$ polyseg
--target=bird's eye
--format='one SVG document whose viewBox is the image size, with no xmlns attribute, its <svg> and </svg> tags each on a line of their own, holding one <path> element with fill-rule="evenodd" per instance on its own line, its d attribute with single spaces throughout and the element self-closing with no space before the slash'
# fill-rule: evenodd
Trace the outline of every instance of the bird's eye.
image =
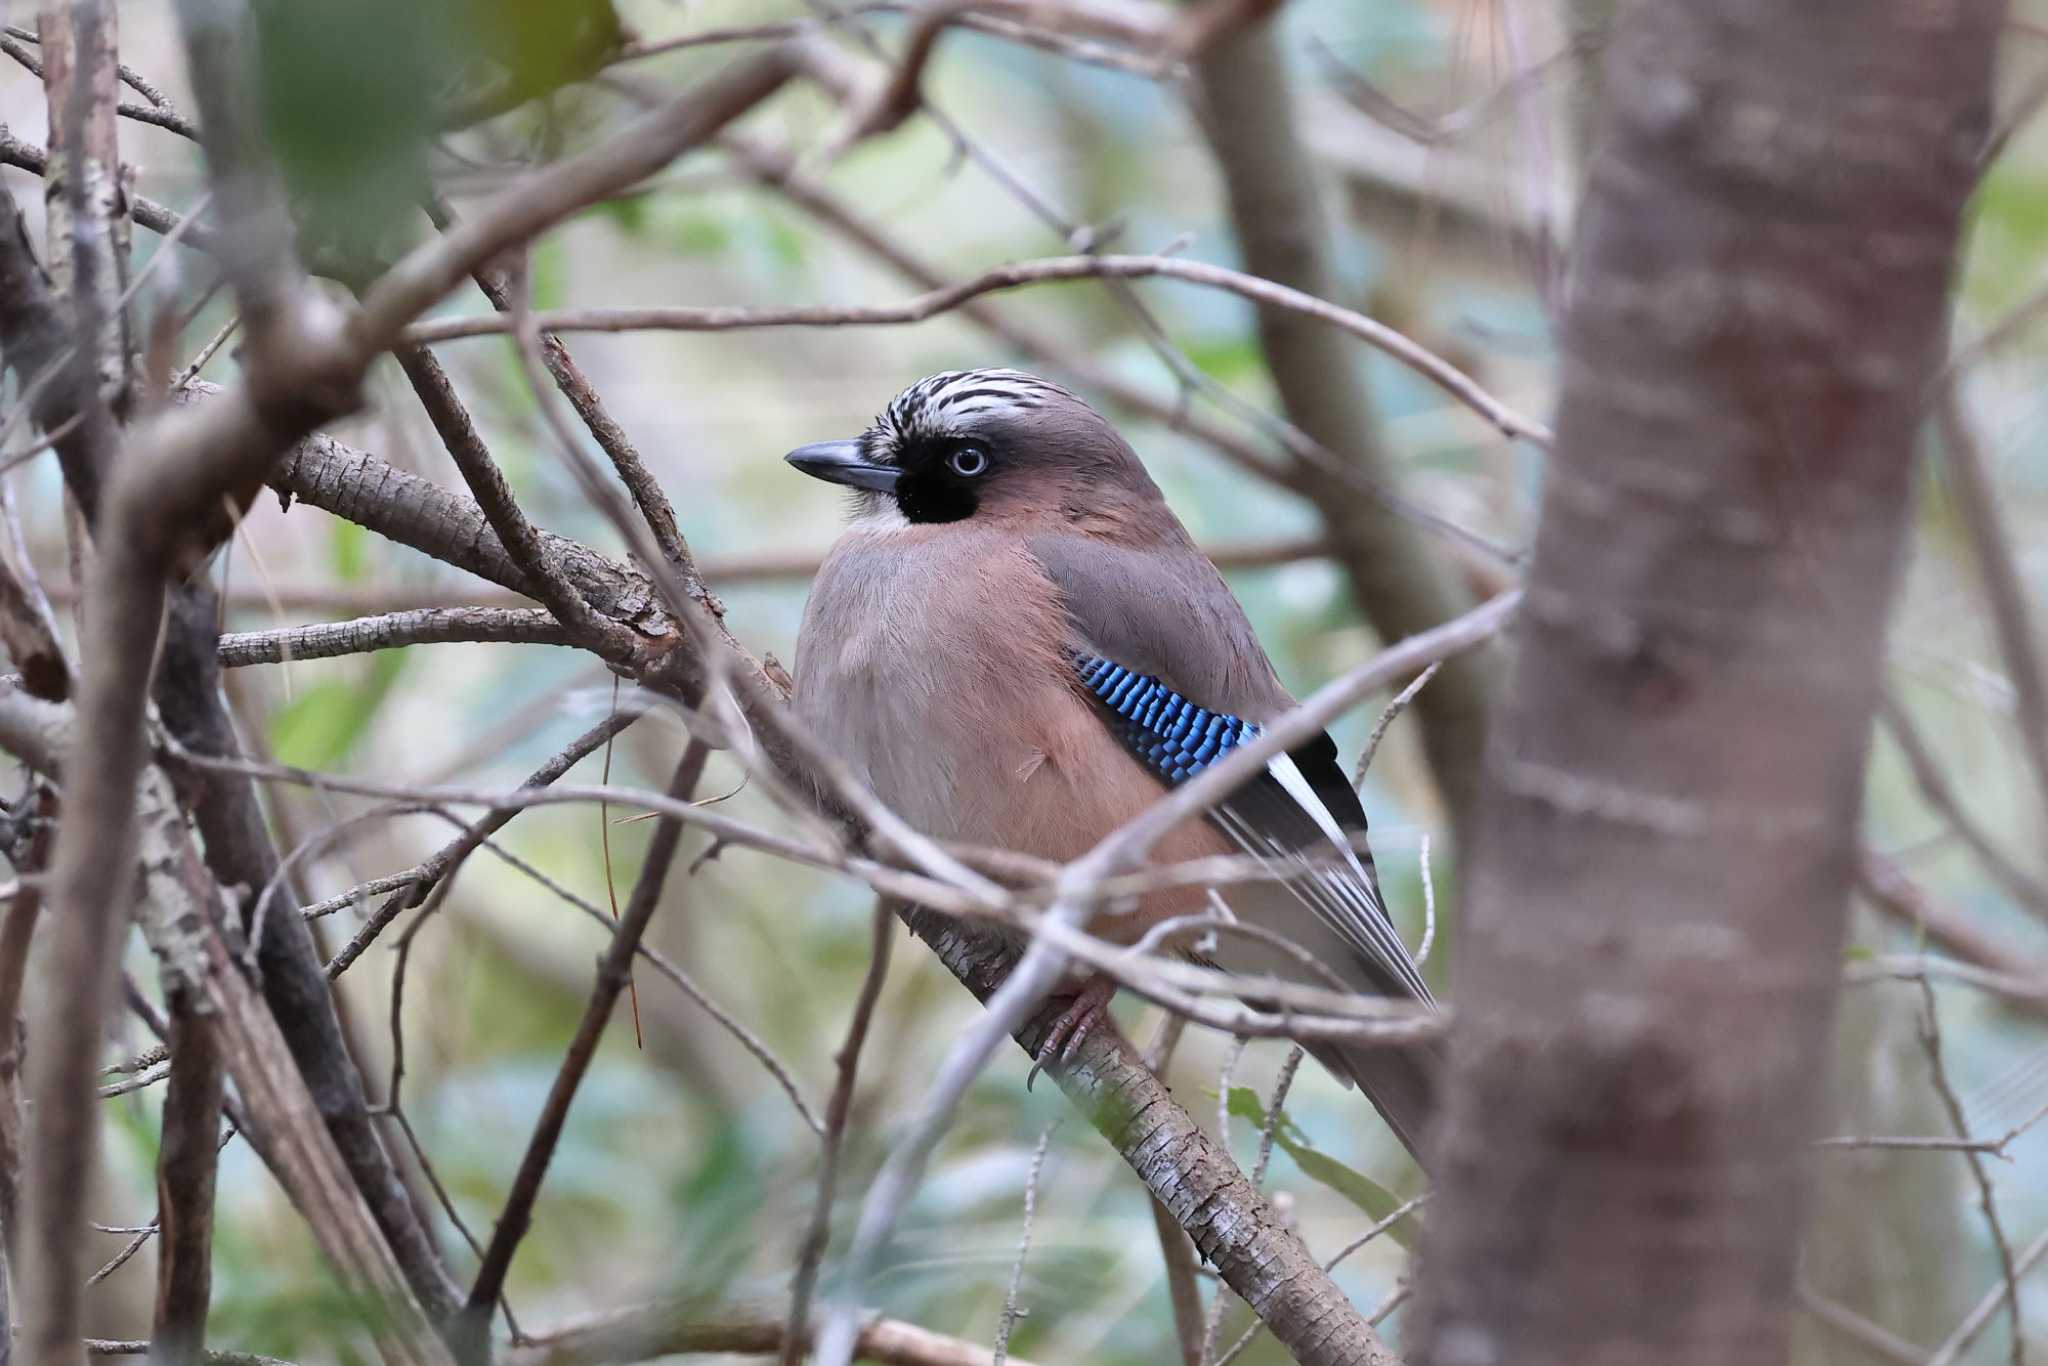
<svg viewBox="0 0 2048 1366">
<path fill-rule="evenodd" d="M 952 472 L 964 478 L 974 478 L 984 473 L 989 468 L 990 460 L 988 455 L 981 447 L 969 445 L 958 448 L 949 455 L 947 463 Z"/>
</svg>

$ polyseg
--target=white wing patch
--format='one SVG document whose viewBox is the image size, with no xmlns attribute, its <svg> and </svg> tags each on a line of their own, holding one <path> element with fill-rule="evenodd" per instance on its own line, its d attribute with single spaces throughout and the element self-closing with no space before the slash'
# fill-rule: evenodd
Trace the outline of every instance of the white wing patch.
<svg viewBox="0 0 2048 1366">
<path fill-rule="evenodd" d="M 1410 954 L 1398 938 L 1349 839 L 1290 756 L 1282 752 L 1266 765 L 1271 776 L 1344 856 L 1349 868 L 1317 867 L 1309 857 L 1255 831 L 1223 805 L 1216 812 L 1233 838 L 1251 855 L 1274 862 L 1300 864 L 1300 872 L 1283 883 L 1309 909 L 1378 964 L 1415 999 L 1428 1005 L 1434 1001 Z"/>
</svg>

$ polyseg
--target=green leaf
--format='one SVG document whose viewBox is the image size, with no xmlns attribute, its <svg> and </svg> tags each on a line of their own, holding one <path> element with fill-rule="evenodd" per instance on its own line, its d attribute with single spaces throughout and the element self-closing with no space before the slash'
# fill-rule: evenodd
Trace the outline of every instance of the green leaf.
<svg viewBox="0 0 2048 1366">
<path fill-rule="evenodd" d="M 536 95 L 594 73 L 625 39 L 624 30 L 610 0 L 466 0 L 460 7 L 464 39 L 506 72 L 520 90 Z"/>
<path fill-rule="evenodd" d="M 1406 1202 L 1359 1172 L 1313 1147 L 1283 1109 L 1275 1125 L 1274 1140 L 1295 1162 L 1305 1175 L 1337 1192 L 1375 1220 L 1385 1219 Z M 1229 1112 L 1263 1131 L 1268 1117 L 1257 1095 L 1251 1088 L 1235 1087 L 1230 1091 Z M 1411 1212 L 1389 1227 L 1386 1234 L 1405 1250 L 1415 1251 L 1421 1232 L 1420 1220 Z"/>
<path fill-rule="evenodd" d="M 366 677 L 358 679 L 326 679 L 304 690 L 273 716 L 270 728 L 270 744 L 279 761 L 293 766 L 315 769 L 330 769 L 345 759 L 367 731 L 405 664 L 405 650 L 390 650 L 372 655 Z"/>
<path fill-rule="evenodd" d="M 436 92 L 445 86 L 462 53 L 438 6 L 413 0 L 358 0 L 342 5 L 266 0 L 255 9 L 260 57 L 259 97 L 269 138 L 294 201 L 304 251 L 344 269 L 368 273 L 409 246 L 415 206 L 427 184 L 426 147 L 433 128 Z"/>
</svg>

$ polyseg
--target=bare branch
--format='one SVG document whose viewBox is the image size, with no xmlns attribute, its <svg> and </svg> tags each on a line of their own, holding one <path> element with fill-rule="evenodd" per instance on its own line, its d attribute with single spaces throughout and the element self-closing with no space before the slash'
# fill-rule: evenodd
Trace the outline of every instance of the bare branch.
<svg viewBox="0 0 2048 1366">
<path fill-rule="evenodd" d="M 464 277 L 506 249 L 536 236 L 570 214 L 664 168 L 680 154 L 715 136 L 724 126 L 773 94 L 795 72 L 791 54 L 777 47 L 679 95 L 608 141 L 504 192 L 475 216 L 401 260 L 365 294 L 357 333 L 371 353 L 396 343 L 412 319 L 454 289 Z"/>
<path fill-rule="evenodd" d="M 1298 1361 L 1312 1365 L 1390 1366 L 1397 1361 L 1292 1234 L 1278 1220 L 1226 1153 L 1216 1147 L 1112 1029 L 1090 1034 L 1073 1066 L 1047 1069 L 1078 1110 L 1098 1129 L 1192 1238 L 1197 1251 L 1254 1310 Z M 987 1001 L 1011 967 L 1011 952 L 958 921 L 917 910 L 909 916 L 913 928 L 976 996 Z M 1060 1011 L 1057 1002 L 1040 1010 L 1016 1036 L 1027 1054 L 1036 1057 L 1038 1042 Z"/>
<path fill-rule="evenodd" d="M 21 1242 L 22 1213 L 21 1180 L 23 1169 L 22 1040 L 19 1027 L 26 971 L 43 899 L 41 876 L 47 868 L 57 809 L 55 793 L 45 784 L 39 785 L 13 818 L 33 821 L 23 849 L 9 851 L 18 879 L 0 924 L 0 1278 L 4 1278 Z"/>
<path fill-rule="evenodd" d="M 55 444 L 68 483 L 83 508 L 95 507 L 104 465 L 111 459 L 103 426 L 72 422 L 90 404 L 94 381 L 93 367 L 80 359 L 70 321 L 52 297 L 49 282 L 36 258 L 18 208 L 6 186 L 0 185 L 0 272 L 0 354 L 14 373 L 36 423 L 48 433 L 71 427 Z"/>
<path fill-rule="evenodd" d="M 1827 1298 L 1802 1281 L 1795 1289 L 1803 1308 L 1816 1319 L 1861 1346 L 1901 1366 L 1924 1366 L 1925 1357 L 1921 1349 L 1844 1305 Z"/>
<path fill-rule="evenodd" d="M 1373 495 L 1397 484 L 1356 349 L 1312 322 L 1330 318 L 1292 309 L 1285 295 L 1255 296 L 1257 329 L 1265 364 L 1289 420 L 1327 459 L 1294 452 L 1302 486 L 1319 511 L 1358 607 L 1384 639 L 1398 639 L 1458 615 L 1473 597 L 1436 546 L 1422 538 L 1400 504 Z M 1247 28 L 1217 43 L 1195 65 L 1200 126 L 1218 167 L 1231 224 L 1247 269 L 1293 294 L 1334 297 L 1338 281 L 1329 219 L 1277 26 Z M 1420 701 L 1424 751 L 1453 821 L 1467 845 L 1477 816 L 1486 726 L 1501 672 L 1486 651 L 1458 660 Z M 1548 448 L 1549 429 L 1511 413 L 1471 380 L 1417 368 L 1418 344 L 1391 351 L 1380 338 L 1346 328 L 1480 412 L 1502 433 Z"/>
<path fill-rule="evenodd" d="M 1080 348 L 1067 345 L 1010 317 L 985 300 L 968 300 L 956 312 L 1020 354 L 1077 380 L 1083 388 L 1117 406 L 1173 430 L 1185 432 L 1209 445 L 1226 460 L 1266 482 L 1293 489 L 1293 472 L 1253 441 L 1197 412 L 1183 395 L 1165 398 L 1127 379 L 1113 367 L 1096 362 Z M 819 180 L 801 171 L 790 154 L 739 132 L 729 132 L 720 141 L 747 174 L 786 197 L 790 202 L 924 290 L 938 290 L 949 284 L 945 274 L 864 216 Z"/>
<path fill-rule="evenodd" d="M 662 889 L 682 834 L 682 824 L 671 817 L 659 820 L 630 900 L 601 962 L 588 1005 L 536 1124 L 470 1294 L 460 1334 L 472 1359 L 486 1358 L 488 1328 L 514 1253 L 529 1224 L 532 1208 L 575 1096 L 618 997 L 629 978 L 634 951 L 660 903 Z M 667 794 L 675 801 L 688 802 L 699 780 L 709 751 L 700 741 L 691 740 L 671 780 Z"/>
<path fill-rule="evenodd" d="M 95 430 L 89 439 L 109 448 L 116 440 L 114 418 L 126 408 L 130 391 L 128 331 L 122 305 L 127 264 L 127 231 L 115 119 L 118 85 L 116 10 L 109 2 L 46 3 L 39 17 L 53 150 L 44 178 L 48 241 L 57 244 L 50 263 L 56 295 L 74 305 L 77 347 L 92 368 L 99 403 L 81 404 L 77 417 Z"/>
<path fill-rule="evenodd" d="M 503 642 L 563 645 L 572 643 L 572 633 L 550 611 L 475 607 L 453 607 L 401 612 L 341 622 L 322 623 L 270 631 L 222 634 L 219 644 L 220 664 L 228 668 L 357 654 L 427 643 Z"/>
<path fill-rule="evenodd" d="M 886 977 L 895 922 L 895 908 L 885 899 L 878 899 L 873 916 L 869 966 L 855 1003 L 844 1040 L 835 1057 L 837 1078 L 827 1105 L 818 1182 L 811 1221 L 799 1253 L 781 1355 L 781 1366 L 799 1366 L 803 1350 L 810 1337 L 809 1308 L 816 1277 L 827 1245 L 839 1163 L 862 1048 Z"/>
<path fill-rule="evenodd" d="M 161 203 L 136 194 L 126 196 L 126 210 L 135 223 L 164 236 L 178 231 L 185 220 L 181 214 Z M 0 128 L 0 165 L 9 165 L 39 176 L 46 172 L 49 155 L 44 148 L 20 139 L 4 128 Z M 186 226 L 182 239 L 188 245 L 200 251 L 215 252 L 221 247 L 211 230 L 195 226 Z M 122 172 L 124 179 L 131 177 L 134 167 L 123 165 Z"/>
<path fill-rule="evenodd" d="M 270 581 L 260 586 L 233 588 L 221 595 L 228 613 L 276 611 L 362 615 L 381 615 L 449 609 L 513 609 L 530 606 L 533 600 L 528 594 L 482 586 L 338 583 L 307 579 Z M 821 550 L 738 549 L 694 560 L 704 581 L 714 588 L 807 581 L 814 576 L 824 557 Z M 1202 554 L 1224 571 L 1259 570 L 1324 558 L 1329 551 L 1320 540 L 1301 538 L 1231 540 L 1200 547 Z M 373 482 L 396 475 L 459 505 L 469 505 L 460 497 L 333 442 L 326 449 L 375 463 L 355 465 L 349 477 Z M 373 504 L 357 506 L 365 525 L 389 525 L 404 514 L 405 497 L 398 485 L 382 490 Z M 70 606 L 80 600 L 77 586 L 66 579 L 45 584 L 51 603 Z M 451 529 L 431 542 L 449 553 L 426 552 L 444 560 L 460 552 Z M 307 473 L 302 467 L 295 474 L 277 473 L 272 482 L 282 485 Z M 550 548 L 578 544 L 552 537 Z M 287 470 L 298 466 L 297 456 L 287 456 Z M 504 560 L 504 573 L 518 573 Z M 308 506 L 323 506 L 307 497 Z"/>
<path fill-rule="evenodd" d="M 2043 814 L 2048 812 L 2048 679 L 2042 669 L 2039 639 L 2034 629 L 2013 548 L 1998 508 L 1998 494 L 1955 384 L 1940 384 L 1935 399 L 1935 418 L 1941 432 L 1949 487 L 1973 545 L 2002 658 L 2016 693 L 2016 713 L 2024 753 L 2033 771 Z"/>
<path fill-rule="evenodd" d="M 169 992 L 172 1058 L 164 1107 L 157 1169 L 158 1219 L 161 1235 L 151 1357 L 172 1366 L 187 1366 L 202 1360 L 212 1284 L 212 1234 L 225 1067 L 213 1011 L 195 991 L 182 984 Z"/>
<path fill-rule="evenodd" d="M 529 587 L 567 631 L 608 660 L 628 660 L 634 651 L 633 635 L 586 602 L 562 568 L 548 556 L 538 533 L 521 508 L 506 478 L 492 458 L 438 361 L 422 348 L 404 348 L 396 356 L 449 453 L 492 528 Z"/>
<path fill-rule="evenodd" d="M 379 1306 L 381 1318 L 371 1327 L 389 1355 L 417 1366 L 438 1366 L 448 1360 L 411 1294 L 405 1278 L 327 1133 L 270 1012 L 239 972 L 213 919 L 221 892 L 208 877 L 191 842 L 190 825 L 161 769 L 141 769 L 137 812 L 131 819 L 129 847 L 140 851 L 140 922 L 172 988 L 200 991 L 219 1026 L 224 1051 L 241 1100 L 258 1127 L 250 1136 L 293 1199 L 347 1288 Z M 62 768 L 65 753 L 82 752 L 90 733 L 68 708 L 38 701 L 18 691 L 0 690 L 0 731 L 12 751 L 46 771 Z M 78 1349 L 75 1341 L 45 1359 L 74 1360 Z M 83 1088 L 90 1116 L 97 1113 L 89 1084 Z M 67 837 L 60 827 L 58 849 Z"/>
<path fill-rule="evenodd" d="M 402 911 L 420 906 L 438 885 L 467 855 L 508 823 L 521 807 L 508 805 L 492 811 L 416 867 L 397 875 L 386 890 L 398 891 L 357 932 L 326 966 L 325 973 L 330 980 L 346 970 Z M 526 778 L 523 788 L 542 788 L 552 784 L 576 764 L 621 732 L 638 717 L 638 712 L 614 712 L 580 735 Z M 340 897 L 308 906 L 303 913 L 309 917 L 330 913 L 376 893 L 358 887 Z"/>
<path fill-rule="evenodd" d="M 1160 1242 L 1176 1340 L 1182 1366 L 1202 1366 L 1204 1318 L 1197 1277 L 1198 1269 L 1191 1243 L 1171 1213 L 1155 1198 L 1148 1201 Z"/>
<path fill-rule="evenodd" d="M 658 974 L 666 978 L 757 1061 L 782 1090 L 806 1128 L 822 1138 L 826 1126 L 809 1105 L 788 1066 L 752 1031 L 720 1004 L 673 961 L 643 942 L 635 950 Z M 609 936 L 617 933 L 617 921 L 604 910 L 572 892 L 492 841 L 483 846 L 565 903 L 594 920 Z"/>
<path fill-rule="evenodd" d="M 2048 990 L 2048 965 L 2008 945 L 1958 909 L 1935 898 L 1929 890 L 1913 879 L 1897 861 L 1866 845 L 1859 851 L 1855 885 L 1877 909 L 1923 932 L 1930 943 L 1960 959 L 2015 983 L 2032 982 L 2044 984 L 2039 990 Z M 2048 1000 L 2036 995 L 2030 999 L 2007 992 L 2007 998 L 2039 1010 L 2048 1009 Z"/>
<path fill-rule="evenodd" d="M 245 775 L 187 765 L 181 772 L 208 866 L 221 886 L 239 888 L 244 932 L 253 935 L 261 988 L 330 1136 L 422 1305 L 437 1320 L 453 1310 L 460 1297 L 431 1234 L 414 1206 L 367 1110 L 362 1084 L 311 933 L 292 916 L 262 921 L 263 891 L 291 880 L 271 837 L 256 787 Z M 153 700 L 172 738 L 189 752 L 238 759 L 242 743 L 223 700 L 216 633 L 217 603 L 204 581 L 191 581 L 172 593 Z"/>
<path fill-rule="evenodd" d="M 780 1354 L 787 1344 L 785 1314 L 779 1304 L 765 1299 L 706 1304 L 701 1296 L 684 1296 L 674 1301 L 605 1312 L 539 1335 L 505 1355 L 506 1366 L 624 1366 L 658 1357 L 699 1353 Z M 896 1319 L 874 1316 L 863 1319 L 858 1344 L 859 1359 L 889 1366 L 993 1366 L 993 1356 L 986 1348 Z M 1008 1366 L 1030 1366 L 1013 1356 Z"/>
<path fill-rule="evenodd" d="M 2005 1301 L 2011 1319 L 2010 1366 L 2025 1366 L 2026 1338 L 2014 1256 L 2003 1226 L 1993 1188 L 1980 1154 L 1972 1149 L 1964 1149 L 1964 1157 L 1979 1195 L 1979 1202 L 2005 1283 Z M 1942 1038 L 1934 991 L 1924 977 L 1918 984 L 1921 1002 L 1920 1039 L 1929 1063 L 1931 1082 L 1959 1138 L 1966 1140 L 1971 1136 L 1965 1112 L 1948 1078 L 1942 1050 Z"/>
<path fill-rule="evenodd" d="M 1353 788 L 1362 788 L 1371 764 L 1383 739 L 1393 723 L 1442 667 L 1441 661 L 1433 663 L 1419 674 L 1395 696 L 1381 714 L 1362 749 L 1353 773 Z"/>
<path fill-rule="evenodd" d="M 563 394 L 567 397 L 626 485 L 663 554 L 685 577 L 693 598 L 709 603 L 667 496 L 626 433 L 606 409 L 586 375 L 557 336 L 547 332 L 539 338 L 543 362 Z M 486 266 L 473 273 L 477 284 L 495 309 L 504 314 L 514 311 L 511 285 L 504 273 Z M 446 206 L 436 201 L 428 206 L 436 226 L 446 231 L 454 220 Z"/>
<path fill-rule="evenodd" d="M 1506 405 L 1455 366 L 1386 324 L 1308 293 L 1221 266 L 1163 256 L 1103 255 L 1045 258 L 992 268 L 973 280 L 934 290 L 896 306 L 755 308 L 743 306 L 543 310 L 532 315 L 534 326 L 550 332 L 663 330 L 715 331 L 762 327 L 899 325 L 924 321 L 984 295 L 1050 282 L 1167 278 L 1224 290 L 1261 304 L 1313 318 L 1366 341 L 1443 390 L 1503 435 L 1546 449 L 1553 438 L 1549 428 Z M 513 331 L 513 321 L 501 315 L 473 315 L 418 323 L 404 330 L 405 342 L 422 345 Z"/>
<path fill-rule="evenodd" d="M 2012 1263 L 2010 1276 L 2002 1276 L 1999 1283 L 1982 1298 L 1951 1334 L 1926 1361 L 1925 1366 L 1954 1366 L 2001 1307 L 2005 1305 L 2017 1279 L 2029 1273 L 2048 1251 L 2048 1233 L 2043 1233 L 2024 1249 Z"/>
<path fill-rule="evenodd" d="M 1030 1244 L 1038 1187 L 1052 1133 L 1058 1124 L 1056 1120 L 1043 1131 L 1034 1150 L 1026 1181 L 1018 1250 L 1007 1289 L 994 1346 L 994 1366 L 1002 1366 L 1008 1357 L 1008 1344 L 1017 1321 L 1026 1312 L 1017 1304 Z"/>
<path fill-rule="evenodd" d="M 71 693 L 71 666 L 65 654 L 47 600 L 33 580 L 34 568 L 26 563 L 18 567 L 11 556 L 0 551 L 0 644 L 15 663 L 30 694 L 52 701 L 65 701 Z"/>
<path fill-rule="evenodd" d="M 278 491 L 530 597 L 534 587 L 498 540 L 481 508 L 473 501 L 317 433 L 296 444 L 267 477 Z M 673 643 L 679 633 L 664 611 L 648 578 L 568 539 L 540 531 L 540 543 L 548 559 L 559 567 L 588 603 L 653 644 Z M 206 385 L 204 394 L 220 393 Z"/>
<path fill-rule="evenodd" d="M 152 1350 L 151 1342 L 144 1340 L 85 1339 L 83 1343 L 85 1354 L 92 1359 L 101 1359 L 148 1355 Z M 205 1350 L 196 1360 L 203 1362 L 205 1366 L 294 1366 L 290 1362 L 253 1353 L 218 1350 Z"/>
<path fill-rule="evenodd" d="M 1906 762 L 1918 789 L 1927 803 L 1947 819 L 1950 825 L 1978 857 L 1986 871 L 2035 914 L 2048 919 L 2048 885 L 2016 865 L 1991 840 L 1978 821 L 1966 811 L 1927 742 L 1896 695 L 1888 696 L 1880 714 Z"/>
</svg>

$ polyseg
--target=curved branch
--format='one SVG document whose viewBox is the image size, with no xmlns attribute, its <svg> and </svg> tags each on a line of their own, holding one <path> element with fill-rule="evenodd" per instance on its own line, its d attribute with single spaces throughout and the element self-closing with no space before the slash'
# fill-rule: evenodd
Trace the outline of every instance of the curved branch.
<svg viewBox="0 0 2048 1366">
<path fill-rule="evenodd" d="M 1547 426 L 1518 412 L 1448 361 L 1388 325 L 1304 291 L 1225 267 L 1163 256 L 1105 255 L 1046 258 L 996 267 L 971 280 L 927 292 L 899 305 L 858 307 L 802 306 L 780 308 L 724 307 L 662 307 L 546 310 L 531 314 L 532 325 L 547 332 L 664 330 L 714 331 L 764 327 L 897 325 L 924 321 L 981 296 L 1042 283 L 1103 279 L 1168 278 L 1224 290 L 1256 303 L 1313 318 L 1360 338 L 1436 385 L 1505 436 L 1547 448 L 1553 437 Z M 513 332 L 516 320 L 500 313 L 431 320 L 404 329 L 403 342 L 416 345 Z"/>
</svg>

